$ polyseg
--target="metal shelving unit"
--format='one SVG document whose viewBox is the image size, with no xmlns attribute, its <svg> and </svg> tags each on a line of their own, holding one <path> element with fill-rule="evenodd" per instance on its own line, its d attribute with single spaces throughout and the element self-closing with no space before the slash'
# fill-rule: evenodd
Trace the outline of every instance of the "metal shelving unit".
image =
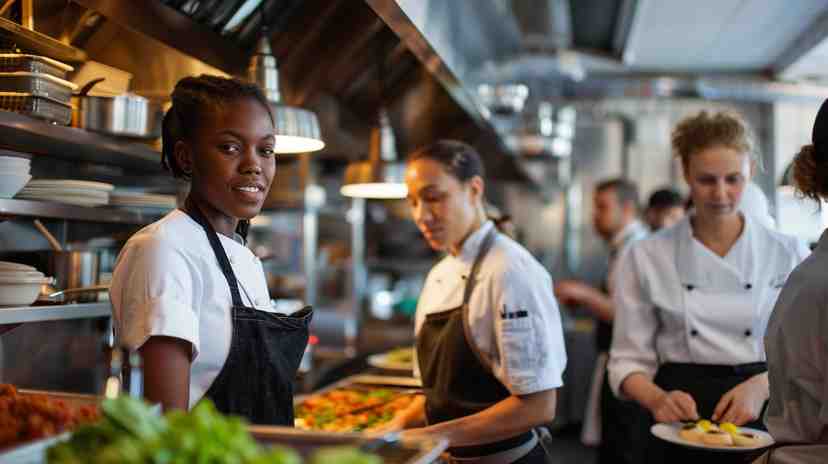
<svg viewBox="0 0 828 464">
<path fill-rule="evenodd" d="M 164 214 L 162 211 L 149 213 L 141 211 L 109 207 L 84 207 L 51 202 L 13 199 L 0 199 L 0 216 L 17 216 L 59 219 L 106 223 L 135 224 L 148 224 L 158 219 Z"/>
<path fill-rule="evenodd" d="M 52 124 L 21 114 L 0 110 L 0 147 L 40 156 L 44 156 L 76 162 L 81 161 L 120 167 L 145 173 L 162 173 L 160 153 L 143 144 L 108 136 L 85 130 Z"/>
<path fill-rule="evenodd" d="M 0 325 L 7 324 L 17 324 L 22 323 L 77 319 L 85 319 L 111 316 L 111 306 L 109 302 L 100 302 L 96 303 L 88 303 L 57 305 L 14 307 L 0 307 Z"/>
</svg>

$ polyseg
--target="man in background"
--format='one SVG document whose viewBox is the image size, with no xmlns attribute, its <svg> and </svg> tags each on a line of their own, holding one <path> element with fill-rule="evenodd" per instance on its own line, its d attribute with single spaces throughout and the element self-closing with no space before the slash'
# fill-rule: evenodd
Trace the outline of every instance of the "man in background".
<svg viewBox="0 0 828 464">
<path fill-rule="evenodd" d="M 584 426 L 583 441 L 588 444 L 600 443 L 598 463 L 637 463 L 636 457 L 631 455 L 630 434 L 637 430 L 637 405 L 621 401 L 613 396 L 606 378 L 606 365 L 612 337 L 612 323 L 615 313 L 611 297 L 611 277 L 616 259 L 624 248 L 634 241 L 646 237 L 648 228 L 638 220 L 639 208 L 638 188 L 632 183 L 624 179 L 612 179 L 601 182 L 594 191 L 593 223 L 595 230 L 609 247 L 609 260 L 608 271 L 600 288 L 595 288 L 584 282 L 573 280 L 562 280 L 555 285 L 555 293 L 559 302 L 566 306 L 584 308 L 598 320 L 595 333 L 598 355 Z M 600 433 L 589 433 L 599 421 Z"/>
<path fill-rule="evenodd" d="M 653 232 L 664 228 L 668 228 L 681 220 L 685 215 L 685 201 L 681 195 L 673 189 L 669 188 L 665 188 L 654 191 L 650 196 L 644 216 L 645 220 Z"/>
</svg>

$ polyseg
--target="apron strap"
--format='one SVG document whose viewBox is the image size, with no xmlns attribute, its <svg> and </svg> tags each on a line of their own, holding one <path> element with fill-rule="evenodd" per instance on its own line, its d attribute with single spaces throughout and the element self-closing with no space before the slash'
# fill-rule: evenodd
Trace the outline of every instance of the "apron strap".
<svg viewBox="0 0 828 464">
<path fill-rule="evenodd" d="M 483 260 L 491 248 L 497 235 L 496 229 L 492 228 L 487 234 L 482 243 L 467 279 L 464 290 L 463 305 L 467 305 L 474 287 L 476 278 Z"/>
<path fill-rule="evenodd" d="M 186 204 L 187 209 L 192 211 L 182 210 L 200 224 L 205 231 L 209 242 L 218 261 L 230 289 L 232 300 L 234 306 L 244 306 L 240 294 L 237 280 L 224 248 L 221 243 L 219 238 L 213 227 L 203 214 L 198 206 L 191 202 L 188 197 Z"/>
<path fill-rule="evenodd" d="M 486 354 L 482 352 L 474 341 L 471 331 L 469 320 L 469 303 L 471 294 L 475 284 L 476 278 L 483 260 L 492 247 L 498 234 L 497 230 L 493 227 L 485 237 L 476 257 L 471 270 L 467 279 L 464 291 L 463 304 L 461 308 L 463 325 L 464 332 L 467 344 L 471 349 L 477 359 L 485 369 L 492 373 L 491 362 Z"/>
</svg>

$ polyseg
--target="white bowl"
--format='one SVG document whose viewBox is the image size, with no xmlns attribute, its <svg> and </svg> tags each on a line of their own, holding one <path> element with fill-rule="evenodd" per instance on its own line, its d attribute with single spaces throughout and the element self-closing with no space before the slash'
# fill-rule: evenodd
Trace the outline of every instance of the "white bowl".
<svg viewBox="0 0 828 464">
<path fill-rule="evenodd" d="M 0 165 L 0 175 L 13 175 L 22 177 L 30 174 L 30 168 L 28 167 L 4 166 Z"/>
<path fill-rule="evenodd" d="M 32 176 L 28 174 L 24 175 L 16 174 L 6 174 L 0 173 L 0 198 L 11 198 L 16 194 L 31 180 Z"/>
<path fill-rule="evenodd" d="M 22 157 L 10 156 L 4 156 L 0 155 L 0 163 L 8 162 L 11 163 L 22 163 L 29 164 L 31 160 L 27 158 Z M 3 152 L 1 151 L 0 151 L 1 154 Z"/>
<path fill-rule="evenodd" d="M 4 271 L 8 272 L 9 271 L 38 271 L 35 267 L 24 264 L 12 262 L 0 261 L 0 272 Z"/>
<path fill-rule="evenodd" d="M 42 284 L 40 283 L 26 282 L 28 283 L 0 283 L 0 306 L 28 306 L 37 300 Z"/>
</svg>

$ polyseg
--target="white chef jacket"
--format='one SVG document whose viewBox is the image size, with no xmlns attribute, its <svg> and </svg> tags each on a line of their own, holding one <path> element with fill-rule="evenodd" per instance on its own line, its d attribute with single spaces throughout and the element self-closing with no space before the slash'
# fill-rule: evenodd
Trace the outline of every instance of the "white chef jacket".
<svg viewBox="0 0 828 464">
<path fill-rule="evenodd" d="M 749 215 L 743 215 L 745 222 L 743 232 L 723 259 L 694 238 L 689 216 L 674 226 L 633 244 L 624 252 L 617 266 L 613 298 L 616 312 L 609 366 L 610 387 L 620 397 L 620 385 L 627 376 L 638 371 L 653 379 L 659 365 L 667 362 L 732 365 L 764 361 L 765 355 L 762 340 L 771 311 L 781 288 L 790 272 L 810 252 L 802 241 L 767 228 Z"/>
<path fill-rule="evenodd" d="M 182 210 L 174 210 L 158 221 L 142 229 L 131 237 L 119 255 L 113 275 L 110 291 L 116 341 L 132 349 L 140 348 L 150 336 L 169 336 L 187 341 L 192 345 L 193 355 L 190 370 L 190 407 L 194 406 L 204 395 L 221 370 L 229 353 L 232 329 L 231 314 L 232 298 L 227 281 L 219 266 L 204 229 Z M 243 303 L 264 311 L 273 311 L 261 262 L 243 245 L 223 235 L 218 234 L 239 283 Z"/>
<path fill-rule="evenodd" d="M 545 269 L 528 251 L 504 234 L 499 233 L 479 269 L 476 284 L 470 296 L 468 316 L 472 342 L 490 363 L 494 376 L 514 395 L 525 395 L 563 386 L 562 375 L 566 365 L 566 355 L 559 309 L 554 296 L 551 278 Z M 429 272 L 418 302 L 415 325 L 415 335 L 419 331 L 428 315 L 461 306 L 467 277 L 484 239 L 495 224 L 488 221 L 466 239 L 458 256 L 447 255 Z M 519 318 L 503 318 L 501 312 L 525 311 L 529 315 Z M 414 372 L 419 377 L 419 368 Z"/>
<path fill-rule="evenodd" d="M 765 338 L 770 386 L 770 399 L 764 422 L 777 442 L 788 443 L 792 442 L 811 443 L 815 445 L 781 448 L 773 453 L 773 463 L 828 463 L 828 273 L 828 232 L 824 232 L 814 253 L 795 269 L 782 290 L 770 320 Z"/>
</svg>

